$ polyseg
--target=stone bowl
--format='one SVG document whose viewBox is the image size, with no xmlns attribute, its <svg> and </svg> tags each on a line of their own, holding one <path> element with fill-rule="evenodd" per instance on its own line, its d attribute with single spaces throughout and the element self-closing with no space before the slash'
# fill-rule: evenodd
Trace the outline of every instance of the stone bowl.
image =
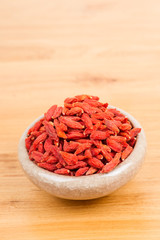
<svg viewBox="0 0 160 240">
<path fill-rule="evenodd" d="M 134 127 L 137 127 L 142 129 L 138 135 L 136 143 L 134 148 L 132 152 L 125 161 L 119 164 L 115 169 L 108 173 L 102 173 L 86 176 L 79 176 L 81 177 L 59 175 L 48 171 L 39 167 L 29 159 L 27 151 L 25 147 L 25 139 L 27 135 L 28 129 L 32 127 L 37 121 L 43 117 L 43 115 L 36 119 L 24 132 L 20 140 L 18 150 L 18 154 L 20 163 L 24 171 L 27 176 L 35 185 L 54 196 L 61 198 L 67 199 L 78 200 L 82 200 L 93 199 L 105 196 L 110 194 L 125 184 L 134 177 L 140 168 L 144 159 L 146 150 L 146 140 L 144 132 L 141 126 L 137 120 L 132 116 L 126 112 L 120 109 L 116 108 L 126 116 L 130 120 Z"/>
</svg>

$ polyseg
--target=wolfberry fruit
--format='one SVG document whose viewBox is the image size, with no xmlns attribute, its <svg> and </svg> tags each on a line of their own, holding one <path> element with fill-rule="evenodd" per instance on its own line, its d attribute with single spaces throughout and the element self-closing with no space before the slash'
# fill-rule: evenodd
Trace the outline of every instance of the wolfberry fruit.
<svg viewBox="0 0 160 240">
<path fill-rule="evenodd" d="M 132 124 L 127 117 L 115 108 L 109 108 L 107 103 L 102 103 L 99 101 L 99 97 L 84 94 L 64 99 L 64 107 L 53 105 L 45 113 L 43 118 L 35 123 L 33 127 L 29 129 L 28 134 L 25 140 L 26 150 L 28 151 L 29 159 L 40 167 L 57 174 L 80 177 L 80 176 L 96 174 L 100 173 L 103 174 L 111 171 L 131 154 L 136 143 L 137 137 L 141 130 L 140 128 L 134 128 Z"/>
</svg>

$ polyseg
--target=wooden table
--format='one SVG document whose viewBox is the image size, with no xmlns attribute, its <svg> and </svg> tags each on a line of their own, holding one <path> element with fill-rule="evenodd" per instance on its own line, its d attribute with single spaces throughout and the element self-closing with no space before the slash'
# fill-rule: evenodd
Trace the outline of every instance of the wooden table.
<svg viewBox="0 0 160 240">
<path fill-rule="evenodd" d="M 68 1 L 20 0 L 1 0 L 0 9 L 0 132 L 1 139 L 0 144 L 0 240 L 52 240 L 110 239 L 137 240 L 141 239 L 160 240 L 160 235 L 160 119 L 160 0 L 137 1 L 117 0 L 72 0 Z M 37 117 L 43 113 L 53 104 L 62 104 L 64 99 L 68 96 L 72 96 L 83 93 L 101 96 L 102 102 L 108 102 L 129 112 L 140 121 L 146 133 L 148 144 L 148 150 L 145 163 L 139 173 L 133 180 L 110 196 L 95 200 L 85 201 L 69 201 L 55 198 L 40 190 L 29 181 L 24 174 L 19 164 L 17 156 L 17 146 L 21 135 L 26 127 Z"/>
</svg>

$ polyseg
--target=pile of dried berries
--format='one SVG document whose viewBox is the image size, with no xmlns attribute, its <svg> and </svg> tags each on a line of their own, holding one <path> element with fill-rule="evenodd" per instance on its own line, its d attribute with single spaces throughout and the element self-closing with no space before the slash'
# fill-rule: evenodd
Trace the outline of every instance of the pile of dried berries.
<svg viewBox="0 0 160 240">
<path fill-rule="evenodd" d="M 37 122 L 33 127 L 29 129 L 27 138 L 25 140 L 26 148 L 27 148 L 30 160 L 34 161 L 39 167 L 43 168 L 55 173 L 64 175 L 75 176 L 89 175 L 97 173 L 107 173 L 114 169 L 119 163 L 127 158 L 132 151 L 136 141 L 136 136 L 142 130 L 139 128 L 134 128 L 126 116 L 114 108 L 108 108 L 108 103 L 104 103 L 98 102 L 99 98 L 95 96 L 84 95 L 80 95 L 72 98 L 65 99 L 64 103 L 64 107 L 59 107 L 54 105 L 44 114 L 44 118 Z"/>
</svg>

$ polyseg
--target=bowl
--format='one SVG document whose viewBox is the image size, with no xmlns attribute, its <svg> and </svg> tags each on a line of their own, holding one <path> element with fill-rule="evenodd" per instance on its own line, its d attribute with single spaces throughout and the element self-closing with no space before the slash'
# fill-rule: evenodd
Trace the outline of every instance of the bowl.
<svg viewBox="0 0 160 240">
<path fill-rule="evenodd" d="M 86 176 L 79 176 L 81 177 L 59 175 L 48 171 L 39 167 L 29 159 L 27 151 L 25 147 L 25 140 L 28 131 L 37 121 L 43 117 L 43 115 L 38 118 L 28 126 L 28 127 L 24 132 L 20 140 L 18 150 L 18 154 L 20 163 L 24 171 L 27 176 L 35 185 L 54 196 L 61 198 L 67 199 L 78 200 L 82 200 L 93 199 L 105 196 L 110 194 L 125 184 L 134 177 L 140 168 L 143 162 L 145 156 L 146 148 L 146 140 L 145 136 L 144 131 L 138 121 L 132 116 L 126 112 L 118 108 L 116 108 L 126 116 L 128 117 L 134 127 L 141 128 L 141 132 L 138 134 L 136 143 L 132 152 L 126 159 L 126 160 L 118 165 L 115 169 L 108 173 L 102 173 Z"/>
</svg>

